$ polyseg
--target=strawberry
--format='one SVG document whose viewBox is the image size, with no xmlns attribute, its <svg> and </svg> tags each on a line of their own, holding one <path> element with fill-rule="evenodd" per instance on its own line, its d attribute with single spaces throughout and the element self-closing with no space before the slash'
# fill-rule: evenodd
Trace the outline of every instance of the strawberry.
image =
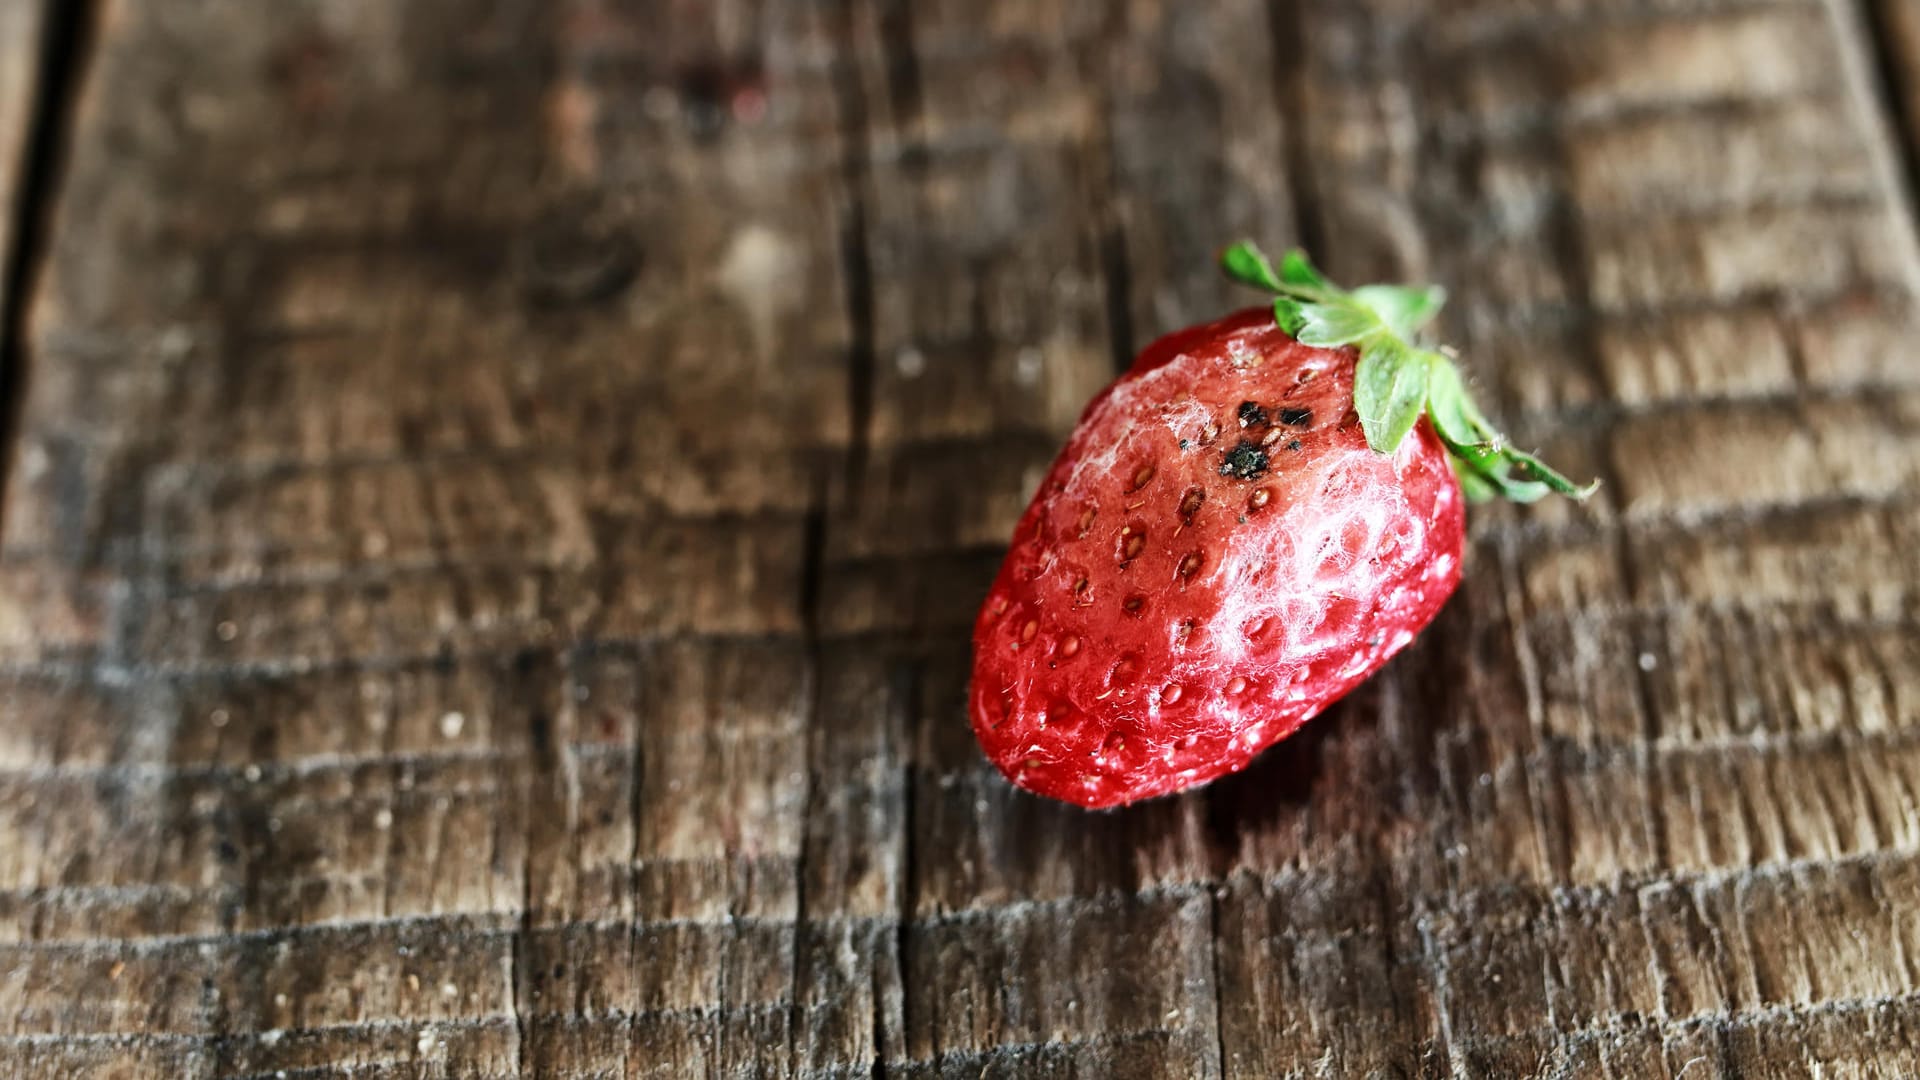
<svg viewBox="0 0 1920 1080">
<path fill-rule="evenodd" d="M 974 730 L 989 759 L 1019 787 L 1087 807 L 1110 807 L 1189 788 L 1238 769 L 1368 677 L 1432 620 L 1460 580 L 1466 495 L 1500 494 L 1525 502 L 1555 490 L 1582 499 L 1588 492 L 1504 441 L 1467 398 L 1449 356 L 1411 343 L 1445 298 L 1438 288 L 1399 286 L 1336 287 L 1296 250 L 1275 267 L 1250 244 L 1239 244 L 1222 255 L 1228 276 L 1274 293 L 1273 308 L 1248 310 L 1159 339 L 1091 403 L 1025 513 L 976 623 L 970 709 Z"/>
</svg>

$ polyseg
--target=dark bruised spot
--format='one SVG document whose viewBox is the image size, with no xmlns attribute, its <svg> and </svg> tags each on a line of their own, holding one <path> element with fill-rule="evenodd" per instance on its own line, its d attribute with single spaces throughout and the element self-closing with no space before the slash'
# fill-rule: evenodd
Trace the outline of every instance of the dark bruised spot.
<svg viewBox="0 0 1920 1080">
<path fill-rule="evenodd" d="M 1253 401 L 1244 401 L 1238 407 L 1237 413 L 1240 425 L 1243 427 L 1263 426 L 1269 423 L 1268 415 L 1264 409 Z"/>
<path fill-rule="evenodd" d="M 1293 439 L 1288 442 L 1285 448 L 1290 451 L 1297 451 L 1301 449 L 1302 443 L 1297 439 Z"/>
<path fill-rule="evenodd" d="M 1245 480 L 1255 479 L 1265 474 L 1269 464 L 1268 454 L 1251 440 L 1242 439 L 1224 456 L 1218 470 L 1219 474 Z"/>
<path fill-rule="evenodd" d="M 1286 407 L 1281 409 L 1278 414 L 1280 423 L 1289 426 L 1306 426 L 1310 424 L 1312 419 L 1312 410 L 1307 408 Z"/>
<path fill-rule="evenodd" d="M 1190 440 L 1183 438 L 1178 441 L 1179 448 L 1183 451 L 1190 449 Z"/>
</svg>

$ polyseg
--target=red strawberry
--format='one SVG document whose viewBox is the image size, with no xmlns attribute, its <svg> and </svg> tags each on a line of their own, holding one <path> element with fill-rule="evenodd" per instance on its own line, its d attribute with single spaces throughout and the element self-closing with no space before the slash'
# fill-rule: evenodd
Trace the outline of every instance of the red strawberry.
<svg viewBox="0 0 1920 1080">
<path fill-rule="evenodd" d="M 1511 451 L 1467 400 L 1447 358 L 1406 341 L 1440 307 L 1440 291 L 1387 285 L 1340 291 L 1293 252 L 1276 272 L 1251 245 L 1236 245 L 1223 258 L 1230 276 L 1276 293 L 1275 310 L 1250 310 L 1161 338 L 1092 402 L 1025 513 L 975 627 L 971 713 L 975 732 L 990 759 L 1020 787 L 1088 807 L 1115 806 L 1188 788 L 1236 770 L 1365 679 L 1431 621 L 1459 580 L 1465 522 L 1460 474 L 1471 490 L 1530 500 L 1552 489 L 1583 498 L 1586 493 L 1526 454 Z"/>
</svg>

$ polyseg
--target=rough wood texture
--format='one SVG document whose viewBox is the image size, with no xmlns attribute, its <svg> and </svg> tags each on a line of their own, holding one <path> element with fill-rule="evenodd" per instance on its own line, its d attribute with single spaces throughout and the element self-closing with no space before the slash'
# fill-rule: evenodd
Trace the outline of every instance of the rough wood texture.
<svg viewBox="0 0 1920 1080">
<path fill-rule="evenodd" d="M 27 388 L 0 536 L 0 1066 L 13 1075 L 308 1076 L 1911 1076 L 1920 1070 L 1920 365 L 1912 354 L 1918 257 L 1899 131 L 1914 54 L 1885 10 L 1817 0 L 1238 0 L 1217 4 L 825 0 L 660 4 L 623 0 L 107 0 L 70 134 L 73 152 L 31 314 Z M 979 758 L 963 721 L 968 621 L 1026 494 L 1084 400 L 1148 337 L 1237 302 L 1208 264 L 1220 240 L 1307 240 L 1341 277 L 1434 276 L 1454 291 L 1445 327 L 1516 434 L 1608 485 L 1590 509 L 1480 510 L 1467 582 L 1434 631 L 1379 678 L 1239 778 L 1129 811 L 1093 816 L 1013 794 Z"/>
</svg>

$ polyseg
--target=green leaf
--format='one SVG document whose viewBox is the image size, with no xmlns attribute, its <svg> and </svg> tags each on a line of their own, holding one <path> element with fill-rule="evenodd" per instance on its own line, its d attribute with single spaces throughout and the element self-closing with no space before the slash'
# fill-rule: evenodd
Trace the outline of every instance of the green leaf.
<svg viewBox="0 0 1920 1080">
<path fill-rule="evenodd" d="M 1297 339 L 1307 320 L 1302 305 L 1297 301 L 1284 297 L 1277 297 L 1273 303 L 1276 322 L 1289 336 Z"/>
<path fill-rule="evenodd" d="M 1456 454 L 1471 447 L 1498 451 L 1502 440 L 1481 415 L 1468 396 L 1458 373 L 1452 364 L 1439 354 L 1427 352 L 1429 362 L 1428 411 L 1436 431 Z"/>
<path fill-rule="evenodd" d="M 1436 286 L 1382 285 L 1365 285 L 1351 291 L 1353 298 L 1374 311 L 1400 337 L 1410 339 L 1439 312 L 1446 299 L 1445 290 Z"/>
<path fill-rule="evenodd" d="M 1249 286 L 1275 292 L 1284 291 L 1284 286 L 1266 256 L 1252 242 L 1242 241 L 1230 246 L 1223 251 L 1220 258 L 1222 269 L 1230 279 Z"/>
<path fill-rule="evenodd" d="M 1532 455 L 1516 450 L 1506 450 L 1503 455 L 1516 466 L 1516 471 L 1561 494 L 1577 500 L 1584 500 L 1592 495 L 1600 487 L 1597 479 L 1584 486 L 1576 485 L 1569 479 Z"/>
<path fill-rule="evenodd" d="M 1508 470 L 1502 468 L 1497 470 L 1480 471 L 1480 476 L 1495 489 L 1499 496 L 1509 501 L 1521 504 L 1530 504 L 1544 498 L 1551 491 L 1546 484 L 1514 478 Z"/>
<path fill-rule="evenodd" d="M 1312 263 L 1305 252 L 1296 248 L 1288 251 L 1283 257 L 1279 273 L 1280 278 L 1285 284 L 1333 293 L 1339 291 Z"/>
<path fill-rule="evenodd" d="M 1456 467 L 1472 473 L 1478 485 L 1490 489 L 1500 497 L 1519 503 L 1533 503 L 1551 492 L 1547 485 L 1515 476 L 1514 471 L 1504 452 L 1468 447 L 1464 451 L 1451 447 Z"/>
<path fill-rule="evenodd" d="M 1456 457 L 1451 459 L 1454 471 L 1465 495 L 1471 502 L 1483 502 L 1500 496 L 1501 492 L 1499 487 L 1463 459 Z"/>
<path fill-rule="evenodd" d="M 1357 345 L 1361 354 L 1355 373 L 1354 401 L 1369 447 L 1384 454 L 1396 450 L 1424 412 L 1447 448 L 1464 491 L 1472 499 L 1498 495 L 1517 502 L 1533 502 L 1552 492 L 1583 500 L 1597 489 L 1598 481 L 1580 487 L 1532 455 L 1512 449 L 1473 402 L 1447 351 L 1416 348 L 1409 341 L 1438 313 L 1447 295 L 1437 286 L 1367 285 L 1348 292 L 1333 284 L 1297 249 L 1285 253 L 1277 269 L 1254 244 L 1242 241 L 1221 253 L 1222 270 L 1233 280 L 1277 295 L 1272 307 L 1277 325 L 1302 344 L 1323 347 Z"/>
<path fill-rule="evenodd" d="M 1380 332 L 1383 325 L 1369 309 L 1351 303 L 1308 303 L 1299 306 L 1304 320 L 1301 330 L 1293 336 L 1301 343 L 1314 346 L 1331 347 L 1354 343 Z"/>
<path fill-rule="evenodd" d="M 1395 337 L 1383 334 L 1367 341 L 1356 369 L 1354 394 L 1355 406 L 1370 447 L 1381 453 L 1392 453 L 1418 421 L 1426 406 L 1429 369 L 1427 354 L 1410 349 Z"/>
<path fill-rule="evenodd" d="M 1582 489 L 1531 455 L 1507 447 L 1505 437 L 1496 432 L 1467 395 L 1457 371 L 1445 357 L 1429 352 L 1428 413 L 1436 430 L 1461 466 L 1472 472 L 1478 484 L 1491 488 L 1498 494 L 1517 502 L 1533 502 L 1552 491 L 1577 499 L 1585 499 L 1597 489 L 1597 481 Z"/>
</svg>

